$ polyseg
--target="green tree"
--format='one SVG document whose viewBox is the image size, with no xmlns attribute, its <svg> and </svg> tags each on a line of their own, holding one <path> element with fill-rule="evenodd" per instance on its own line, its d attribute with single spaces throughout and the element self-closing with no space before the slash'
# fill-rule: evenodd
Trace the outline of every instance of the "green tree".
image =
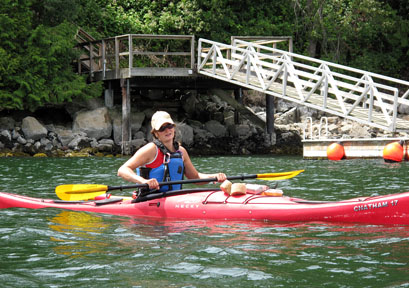
<svg viewBox="0 0 409 288">
<path fill-rule="evenodd" d="M 407 69 L 408 60 L 404 59 L 407 54 L 407 47 L 408 31 L 408 21 L 403 19 L 396 12 L 388 3 L 376 0 L 335 0 L 331 1 L 317 0 L 293 0 L 296 22 L 296 44 L 300 52 L 315 57 L 348 65 L 362 69 L 398 77 L 400 77 L 401 71 Z"/>
<path fill-rule="evenodd" d="M 76 74 L 71 63 L 77 58 L 74 37 L 79 26 L 99 39 L 124 34 L 164 34 L 191 35 L 229 44 L 231 36 L 293 36 L 295 52 L 363 69 L 405 79 L 409 78 L 409 8 L 407 1 L 389 0 L 293 0 L 289 1 L 251 0 L 236 1 L 228 0 L 181 0 L 175 1 L 157 0 L 0 0 L 0 109 L 32 109 L 51 103 L 63 103 L 74 99 L 100 96 L 102 91 L 102 83 L 86 84 L 86 78 Z M 152 48 L 170 44 L 151 41 L 148 45 Z"/>
<path fill-rule="evenodd" d="M 41 106 L 71 101 L 75 98 L 85 99 L 101 95 L 102 89 L 102 83 L 94 83 L 87 86 L 85 77 L 76 74 L 72 67 L 73 60 L 77 58 L 74 48 L 75 44 L 74 37 L 77 27 L 69 23 L 66 19 L 48 18 L 46 12 L 44 16 L 47 20 L 42 19 L 41 14 L 35 13 L 37 9 L 41 10 L 41 5 L 47 5 L 51 1 L 20 0 L 22 1 L 2 0 L 0 8 L 0 23 L 1 27 L 0 42 L 0 109 L 27 109 L 34 110 Z M 49 25 L 42 24 L 44 22 Z"/>
</svg>

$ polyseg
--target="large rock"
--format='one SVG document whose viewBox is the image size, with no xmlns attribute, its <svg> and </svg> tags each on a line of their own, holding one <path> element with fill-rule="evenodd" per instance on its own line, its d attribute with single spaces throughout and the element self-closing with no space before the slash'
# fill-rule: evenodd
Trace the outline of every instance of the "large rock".
<svg viewBox="0 0 409 288">
<path fill-rule="evenodd" d="M 73 140 L 68 144 L 68 148 L 78 151 L 80 150 L 91 146 L 92 139 L 89 138 L 83 135 L 77 134 Z"/>
<path fill-rule="evenodd" d="M 13 118 L 9 117 L 1 117 L 0 120 L 0 130 L 13 130 L 15 125 L 15 120 Z"/>
<path fill-rule="evenodd" d="M 230 110 L 226 111 L 224 111 L 224 119 L 223 121 L 226 126 L 234 125 L 235 123 L 235 115 L 234 111 Z M 264 114 L 264 120 L 265 118 L 265 112 Z"/>
<path fill-rule="evenodd" d="M 351 129 L 348 134 L 354 138 L 371 138 L 371 135 L 369 131 L 369 127 L 353 121 Z"/>
<path fill-rule="evenodd" d="M 194 132 L 192 127 L 184 123 L 183 124 L 179 124 L 177 127 L 178 131 L 178 134 L 180 134 L 180 137 L 182 141 L 183 146 L 189 147 L 193 145 L 194 141 Z"/>
<path fill-rule="evenodd" d="M 198 128 L 195 128 L 194 131 L 194 138 L 195 146 L 201 147 L 202 146 L 208 146 L 209 148 L 212 146 L 208 145 L 209 141 L 212 141 L 212 139 L 214 139 L 215 135 L 206 130 Z"/>
<path fill-rule="evenodd" d="M 120 111 L 119 111 L 114 110 L 110 112 L 110 116 L 112 120 L 113 132 L 113 137 L 115 144 L 119 145 L 122 140 L 122 115 Z M 143 123 L 145 119 L 145 113 L 143 112 L 134 112 L 136 113 L 131 113 L 130 119 L 131 123 L 131 132 L 132 138 L 136 138 L 133 136 L 135 135 L 139 132 L 142 127 Z"/>
<path fill-rule="evenodd" d="M 402 104 L 398 106 L 398 112 L 402 114 L 409 115 L 409 105 L 406 105 Z"/>
<path fill-rule="evenodd" d="M 296 107 L 294 107 L 285 112 L 277 119 L 277 123 L 281 124 L 286 125 L 296 122 L 298 117 L 297 116 L 298 112 Z"/>
<path fill-rule="evenodd" d="M 136 113 L 131 113 L 131 131 L 132 135 L 136 134 L 141 128 L 143 123 L 145 119 L 145 114 L 142 112 L 134 112 Z"/>
<path fill-rule="evenodd" d="M 92 99 L 76 101 L 76 100 L 65 105 L 65 109 L 70 116 L 74 117 L 77 112 L 81 110 L 93 110 L 99 108 L 104 107 L 104 103 L 103 99 L 99 98 L 92 98 Z"/>
<path fill-rule="evenodd" d="M 96 147 L 100 152 L 112 152 L 113 150 L 114 145 L 114 141 L 110 139 L 101 139 L 98 143 Z"/>
<path fill-rule="evenodd" d="M 227 131 L 226 127 L 224 126 L 219 122 L 214 120 L 211 120 L 207 122 L 206 121 L 205 126 L 206 130 L 213 134 L 214 136 L 219 137 L 223 137 L 226 135 L 226 131 Z"/>
<path fill-rule="evenodd" d="M 58 128 L 55 129 L 55 133 L 57 134 L 58 141 L 59 140 L 63 146 L 68 146 L 69 143 L 75 138 L 77 134 L 72 131 L 71 129 L 67 129 L 58 127 Z"/>
<path fill-rule="evenodd" d="M 113 129 L 112 134 L 113 132 L 113 137 L 112 137 L 115 143 L 115 144 L 119 145 L 122 140 L 122 114 L 120 110 L 121 109 L 110 109 L 109 112 L 110 117 L 112 121 L 112 127 Z"/>
<path fill-rule="evenodd" d="M 182 102 L 183 108 L 188 116 L 190 116 L 187 118 L 192 118 L 194 115 L 196 109 L 197 97 L 197 92 L 195 91 L 191 91 L 186 99 Z"/>
<path fill-rule="evenodd" d="M 131 141 L 131 146 L 134 151 L 138 150 L 140 148 L 146 144 L 147 142 L 143 139 L 134 139 L 132 140 Z"/>
<path fill-rule="evenodd" d="M 0 133 L 0 143 L 2 143 L 8 148 L 12 148 L 13 146 L 12 138 L 11 133 L 7 130 L 2 130 Z"/>
<path fill-rule="evenodd" d="M 278 112 L 285 112 L 296 106 L 296 104 L 292 102 L 283 100 L 278 98 L 275 104 L 275 111 Z"/>
<path fill-rule="evenodd" d="M 47 136 L 47 130 L 36 118 L 30 116 L 26 117 L 22 120 L 22 130 L 24 134 L 26 139 L 38 140 L 42 138 Z"/>
<path fill-rule="evenodd" d="M 108 113 L 108 109 L 106 107 L 102 107 L 94 110 L 88 111 L 81 111 L 76 114 L 73 124 L 73 132 L 82 132 L 86 133 L 88 137 L 97 139 L 98 140 L 102 138 L 110 138 L 112 133 L 112 126 L 110 118 Z"/>
<path fill-rule="evenodd" d="M 122 122 L 121 118 L 117 117 L 113 119 L 113 137 L 114 141 L 118 146 L 122 140 Z"/>
<path fill-rule="evenodd" d="M 233 125 L 229 126 L 229 130 L 231 135 L 240 139 L 240 140 L 244 140 L 248 138 L 252 135 L 252 132 L 250 126 L 246 124 L 240 124 L 238 125 Z"/>
</svg>

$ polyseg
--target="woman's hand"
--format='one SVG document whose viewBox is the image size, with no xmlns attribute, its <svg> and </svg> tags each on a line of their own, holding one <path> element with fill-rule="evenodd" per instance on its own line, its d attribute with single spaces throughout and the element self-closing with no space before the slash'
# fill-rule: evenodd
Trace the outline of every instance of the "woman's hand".
<svg viewBox="0 0 409 288">
<path fill-rule="evenodd" d="M 223 173 L 219 172 L 221 173 L 218 173 L 215 175 L 217 179 L 217 182 L 224 182 L 227 178 L 227 176 Z"/>
<path fill-rule="evenodd" d="M 158 190 L 160 187 L 158 182 L 157 179 L 153 178 L 149 179 L 144 179 L 142 182 L 142 184 L 148 184 L 150 190 Z"/>
</svg>

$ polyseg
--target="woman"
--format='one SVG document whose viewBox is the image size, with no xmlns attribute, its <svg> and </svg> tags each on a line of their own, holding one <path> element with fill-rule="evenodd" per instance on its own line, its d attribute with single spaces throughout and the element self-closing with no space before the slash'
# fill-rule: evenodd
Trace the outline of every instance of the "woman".
<svg viewBox="0 0 409 288">
<path fill-rule="evenodd" d="M 189 179 L 194 179 L 217 178 L 217 182 L 222 182 L 227 179 L 225 173 L 207 174 L 198 172 L 192 163 L 188 153 L 185 148 L 179 145 L 175 140 L 175 124 L 168 113 L 163 111 L 157 111 L 152 117 L 151 122 L 152 130 L 151 132 L 154 138 L 153 142 L 149 143 L 142 147 L 126 162 L 119 168 L 117 175 L 130 182 L 144 184 L 148 184 L 150 190 L 157 190 L 164 191 L 181 189 L 181 185 L 169 185 L 159 186 L 159 182 L 174 181 L 182 180 L 184 175 Z"/>
</svg>

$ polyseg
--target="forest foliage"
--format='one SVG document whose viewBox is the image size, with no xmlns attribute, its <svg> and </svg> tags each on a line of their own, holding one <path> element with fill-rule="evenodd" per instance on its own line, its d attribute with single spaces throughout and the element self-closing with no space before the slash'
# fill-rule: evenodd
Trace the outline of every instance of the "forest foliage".
<svg viewBox="0 0 409 288">
<path fill-rule="evenodd" d="M 79 26 L 98 39 L 124 34 L 144 34 L 193 35 L 197 38 L 204 38 L 229 44 L 231 36 L 292 36 L 294 41 L 294 52 L 402 79 L 409 80 L 409 2 L 396 0 L 291 0 L 287 1 L 255 0 L 234 1 L 230 0 L 183 0 L 177 1 L 151 0 L 0 0 L 0 109 L 28 109 L 33 110 L 47 105 L 69 102 L 75 99 L 93 98 L 102 95 L 103 83 L 87 83 L 85 77 L 75 73 L 73 63 L 77 56 L 75 35 Z"/>
</svg>

